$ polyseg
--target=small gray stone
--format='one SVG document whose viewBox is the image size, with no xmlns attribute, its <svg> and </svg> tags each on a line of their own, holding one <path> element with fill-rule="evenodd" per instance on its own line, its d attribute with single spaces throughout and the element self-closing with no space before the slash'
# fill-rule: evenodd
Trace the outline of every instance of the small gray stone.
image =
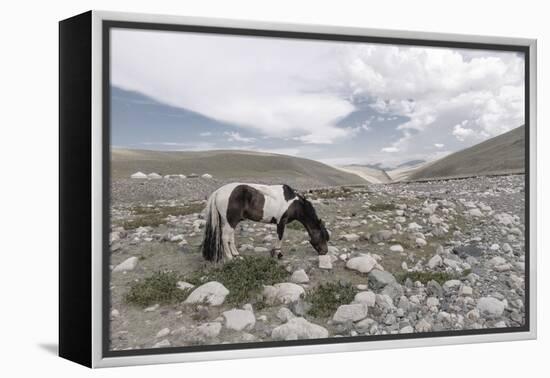
<svg viewBox="0 0 550 378">
<path fill-rule="evenodd" d="M 404 250 L 402 246 L 398 244 L 395 244 L 390 246 L 390 250 L 393 252 L 404 252 Z"/>
<path fill-rule="evenodd" d="M 213 338 L 217 336 L 218 336 L 221 331 L 222 327 L 221 323 L 217 322 L 211 322 L 209 323 L 205 323 L 198 326 L 197 329 L 198 333 L 200 333 L 203 337 L 208 338 Z"/>
<path fill-rule="evenodd" d="M 388 230 L 381 230 L 372 235 L 371 239 L 373 243 L 377 243 L 389 240 L 390 239 L 394 236 L 393 235 L 392 231 Z"/>
<path fill-rule="evenodd" d="M 390 273 L 386 271 L 382 271 L 377 269 L 374 269 L 369 273 L 368 278 L 368 282 L 370 287 L 374 289 L 380 289 L 391 283 L 397 282 L 396 281 L 395 277 Z"/>
<path fill-rule="evenodd" d="M 170 333 L 170 329 L 168 328 L 163 328 L 156 334 L 156 338 L 162 338 L 168 336 Z"/>
<path fill-rule="evenodd" d="M 500 317 L 503 313 L 506 306 L 503 302 L 495 298 L 491 297 L 484 297 L 479 299 L 476 307 L 480 312 L 482 314 L 489 317 Z"/>
<path fill-rule="evenodd" d="M 438 282 L 434 280 L 430 280 L 426 286 L 428 293 L 437 297 L 441 297 L 443 294 L 443 289 L 439 283 L 440 282 Z"/>
<path fill-rule="evenodd" d="M 307 313 L 311 308 L 311 304 L 301 299 L 298 300 L 290 303 L 289 306 L 290 309 L 295 315 L 300 316 L 305 316 Z"/>
<path fill-rule="evenodd" d="M 295 283 L 307 283 L 309 282 L 309 278 L 305 271 L 302 269 L 298 270 L 297 270 L 292 274 L 291 279 L 291 281 Z"/>
<path fill-rule="evenodd" d="M 170 347 L 171 345 L 169 341 L 170 340 L 165 339 L 165 340 L 160 341 L 154 344 L 153 347 L 154 348 L 163 348 Z"/>
<path fill-rule="evenodd" d="M 318 258 L 319 264 L 319 268 L 322 269 L 332 269 L 332 260 L 330 255 L 320 255 Z"/>
<path fill-rule="evenodd" d="M 222 314 L 225 320 L 225 324 L 226 328 L 231 329 L 237 331 L 241 331 L 246 329 L 250 329 L 254 326 L 255 322 L 255 317 L 253 313 L 249 311 L 245 310 L 237 309 L 233 309 L 228 311 L 223 312 Z"/>
<path fill-rule="evenodd" d="M 369 273 L 377 264 L 376 260 L 372 257 L 368 255 L 363 256 L 355 257 L 347 261 L 346 266 L 349 269 L 358 271 L 362 273 Z"/>
<path fill-rule="evenodd" d="M 459 280 L 452 279 L 454 280 L 449 280 L 444 283 L 443 285 L 443 289 L 446 291 L 450 291 L 460 287 L 461 283 Z"/>
<path fill-rule="evenodd" d="M 155 311 L 160 307 L 159 304 L 155 304 L 155 305 L 150 306 L 144 309 L 143 311 L 146 312 L 153 312 Z"/>
<path fill-rule="evenodd" d="M 138 257 L 132 256 L 116 266 L 113 270 L 113 272 L 129 271 L 134 270 L 137 265 L 138 261 Z"/>
<path fill-rule="evenodd" d="M 360 238 L 360 236 L 356 234 L 352 233 L 353 234 L 345 234 L 340 236 L 340 239 L 344 240 L 348 242 L 355 242 L 359 240 Z"/>
<path fill-rule="evenodd" d="M 438 307 L 439 305 L 439 300 L 435 297 L 430 297 L 426 299 L 426 304 L 429 308 L 434 307 Z"/>
<path fill-rule="evenodd" d="M 393 299 L 397 298 L 402 296 L 404 292 L 403 288 L 399 283 L 395 282 L 390 282 L 382 289 L 381 293 L 389 296 Z"/>
<path fill-rule="evenodd" d="M 370 307 L 374 306 L 375 304 L 376 299 L 376 295 L 374 292 L 368 291 L 364 291 L 357 293 L 354 298 L 354 302 L 357 303 L 361 303 L 365 304 Z"/>
<path fill-rule="evenodd" d="M 279 319 L 283 322 L 286 322 L 295 317 L 291 310 L 285 307 L 281 307 L 278 311 L 276 315 L 278 319 Z"/>
<path fill-rule="evenodd" d="M 186 290 L 194 288 L 195 286 L 187 282 L 183 281 L 178 281 L 177 284 L 177 288 L 181 290 Z"/>
<path fill-rule="evenodd" d="M 412 333 L 414 332 L 414 330 L 411 325 L 407 325 L 399 330 L 400 335 L 401 334 L 405 334 Z"/>
<path fill-rule="evenodd" d="M 304 289 L 300 286 L 296 284 L 292 283 L 280 283 L 272 286 L 265 286 L 263 291 L 263 295 L 267 303 L 272 304 L 277 303 L 288 304 L 295 301 L 299 300 L 305 293 Z"/>
<path fill-rule="evenodd" d="M 431 269 L 433 269 L 437 267 L 442 265 L 443 261 L 441 257 L 437 254 L 436 253 L 428 262 L 428 267 Z"/>
<path fill-rule="evenodd" d="M 432 327 L 432 326 L 429 322 L 424 319 L 420 319 L 415 326 L 415 330 L 418 332 L 427 332 L 431 331 Z"/>
</svg>

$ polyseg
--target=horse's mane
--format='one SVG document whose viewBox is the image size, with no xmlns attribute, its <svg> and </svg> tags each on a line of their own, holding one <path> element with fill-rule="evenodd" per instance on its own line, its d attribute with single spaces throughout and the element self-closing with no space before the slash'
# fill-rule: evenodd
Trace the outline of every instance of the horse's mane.
<svg viewBox="0 0 550 378">
<path fill-rule="evenodd" d="M 323 234 L 324 239 L 328 241 L 329 239 L 329 234 L 325 226 L 323 221 L 318 217 L 315 209 L 310 201 L 303 195 L 297 192 L 295 192 L 298 197 L 301 201 L 303 205 L 303 209 L 307 217 L 317 222 L 320 229 Z"/>
</svg>

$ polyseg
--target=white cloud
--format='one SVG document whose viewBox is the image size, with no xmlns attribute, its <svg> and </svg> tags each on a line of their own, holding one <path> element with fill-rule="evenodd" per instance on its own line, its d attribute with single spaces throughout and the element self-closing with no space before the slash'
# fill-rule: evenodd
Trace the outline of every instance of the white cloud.
<svg viewBox="0 0 550 378">
<path fill-rule="evenodd" d="M 474 136 L 475 133 L 473 129 L 464 127 L 463 126 L 467 124 L 467 121 L 465 121 L 460 124 L 455 125 L 452 133 L 458 140 L 463 141 Z"/>
<path fill-rule="evenodd" d="M 241 136 L 238 132 L 224 132 L 224 135 L 229 136 L 228 141 L 231 142 L 253 143 L 256 139 L 251 137 L 245 137 Z"/>
<path fill-rule="evenodd" d="M 199 135 L 203 137 L 210 136 L 212 135 L 212 132 L 203 132 L 199 134 Z"/>
<path fill-rule="evenodd" d="M 112 83 L 123 88 L 142 92 L 170 105 L 186 108 L 235 125 L 275 137 L 299 137 L 306 143 L 332 143 L 337 139 L 352 136 L 352 130 L 337 128 L 336 123 L 355 109 L 349 100 L 336 93 L 322 90 L 338 69 L 335 58 L 329 59 L 334 51 L 340 49 L 339 44 L 300 40 L 269 39 L 256 37 L 209 35 L 204 34 L 116 29 L 112 34 Z"/>
<path fill-rule="evenodd" d="M 397 152 L 400 150 L 397 147 L 393 146 L 389 147 L 385 147 L 380 150 L 383 152 L 392 153 Z"/>
<path fill-rule="evenodd" d="M 524 123 L 524 58 L 514 53 L 438 48 L 411 47 L 376 45 L 350 45 L 347 49 L 347 57 L 342 66 L 342 80 L 349 91 L 355 96 L 366 96 L 374 101 L 373 106 L 377 111 L 389 115 L 407 117 L 409 120 L 399 125 L 399 129 L 403 132 L 410 129 L 418 132 L 413 138 L 420 142 L 426 140 L 427 134 L 421 133 L 432 128 L 451 128 L 463 119 L 471 121 L 468 128 L 472 133 L 457 128 L 457 133 L 463 140 L 475 131 L 479 138 L 486 138 L 498 135 Z"/>
<path fill-rule="evenodd" d="M 222 121 L 229 122 L 243 129 L 227 138 L 250 148 L 265 137 L 277 139 L 269 146 L 279 147 L 276 140 L 341 147 L 364 131 L 369 131 L 371 150 L 339 148 L 340 154 L 363 156 L 369 155 L 391 159 L 412 159 L 427 152 L 426 146 L 434 146 L 441 152 L 500 134 L 524 123 L 524 58 L 516 53 L 502 52 L 333 42 L 117 29 L 112 33 L 112 83 L 123 88 L 138 91 L 167 104 L 192 110 Z M 371 107 L 380 112 L 358 126 L 345 128 L 336 125 L 356 109 L 354 100 L 372 101 Z M 388 134 L 381 131 L 388 123 L 397 128 L 398 134 L 391 142 L 378 136 Z M 338 158 L 332 148 L 326 150 L 325 159 Z M 253 131 L 256 138 L 247 138 L 243 130 Z"/>
</svg>

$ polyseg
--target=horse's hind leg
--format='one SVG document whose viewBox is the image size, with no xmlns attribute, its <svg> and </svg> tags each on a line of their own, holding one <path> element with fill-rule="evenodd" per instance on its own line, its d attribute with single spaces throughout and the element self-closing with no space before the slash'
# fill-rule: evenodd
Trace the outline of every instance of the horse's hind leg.
<svg viewBox="0 0 550 378">
<path fill-rule="evenodd" d="M 222 240 L 224 252 L 224 256 L 229 260 L 231 260 L 233 256 L 231 249 L 230 242 L 232 239 L 233 228 L 227 223 L 225 223 L 222 228 Z"/>
<path fill-rule="evenodd" d="M 228 231 L 227 229 L 229 248 L 230 250 L 232 255 L 235 257 L 239 256 L 239 253 L 236 247 L 235 240 L 235 229 L 228 225 Z"/>
</svg>

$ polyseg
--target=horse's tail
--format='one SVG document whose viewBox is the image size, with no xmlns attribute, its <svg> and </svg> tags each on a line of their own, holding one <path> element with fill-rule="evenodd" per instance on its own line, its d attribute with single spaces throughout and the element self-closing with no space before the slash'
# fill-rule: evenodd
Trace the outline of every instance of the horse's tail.
<svg viewBox="0 0 550 378">
<path fill-rule="evenodd" d="M 206 209 L 206 221 L 204 237 L 201 247 L 203 257 L 208 261 L 217 262 L 221 260 L 223 256 L 222 227 L 221 229 L 221 217 L 216 205 L 216 200 L 217 190 L 208 198 Z"/>
</svg>

